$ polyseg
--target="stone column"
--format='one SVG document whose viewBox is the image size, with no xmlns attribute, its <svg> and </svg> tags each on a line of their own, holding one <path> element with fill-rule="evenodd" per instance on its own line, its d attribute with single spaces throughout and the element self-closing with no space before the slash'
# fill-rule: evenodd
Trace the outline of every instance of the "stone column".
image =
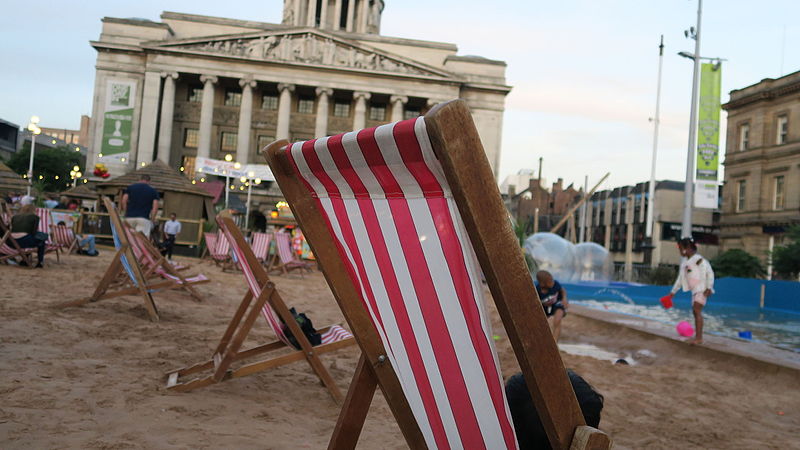
<svg viewBox="0 0 800 450">
<path fill-rule="evenodd" d="M 346 24 L 346 32 L 354 32 L 354 23 L 355 0 L 350 0 L 348 3 L 347 17 Z"/>
<path fill-rule="evenodd" d="M 361 0 L 361 10 L 359 14 L 359 25 L 356 31 L 362 33 L 367 33 L 367 27 L 369 12 L 369 0 Z"/>
<path fill-rule="evenodd" d="M 315 27 L 316 10 L 317 0 L 308 0 L 307 13 L 308 13 L 307 18 L 307 26 L 311 27 Z"/>
<path fill-rule="evenodd" d="M 170 163 L 171 150 L 174 116 L 175 86 L 178 76 L 178 72 L 162 72 L 161 76 L 164 80 L 163 93 L 162 97 L 158 144 L 157 156 L 159 160 L 169 165 Z"/>
<path fill-rule="evenodd" d="M 333 21 L 334 20 L 332 29 L 335 30 L 340 30 L 341 14 L 342 4 L 342 0 L 336 0 L 335 3 L 335 9 L 333 17 Z"/>
<path fill-rule="evenodd" d="M 356 104 L 355 103 L 354 115 L 353 130 L 360 130 L 366 128 L 367 101 L 371 98 L 371 94 L 367 92 L 357 92 L 359 91 L 353 93 Z"/>
<path fill-rule="evenodd" d="M 257 86 L 257 82 L 251 79 L 242 79 L 238 82 L 242 88 L 242 96 L 239 115 L 239 119 L 237 139 L 236 161 L 246 165 L 249 161 L 250 140 L 253 105 L 253 88 Z"/>
<path fill-rule="evenodd" d="M 279 100 L 277 129 L 276 130 L 276 140 L 285 139 L 289 139 L 291 107 L 291 97 L 294 90 L 295 86 L 291 84 L 281 83 L 277 85 L 280 93 Z"/>
<path fill-rule="evenodd" d="M 316 88 L 317 102 L 317 107 L 315 129 L 315 137 L 318 138 L 327 136 L 327 129 L 329 110 L 329 98 L 333 93 L 333 89 L 329 88 Z"/>
<path fill-rule="evenodd" d="M 404 106 L 408 101 L 408 96 L 400 96 L 394 95 L 390 97 L 390 102 L 392 106 L 391 117 L 391 122 L 395 122 L 403 120 L 404 112 Z"/>
<path fill-rule="evenodd" d="M 148 164 L 153 161 L 153 155 L 155 146 L 156 124 L 158 113 L 161 80 L 159 72 L 146 72 L 144 82 L 141 113 L 139 124 L 139 136 L 136 157 L 130 156 L 131 163 L 135 158 L 137 168 L 143 163 Z"/>
<path fill-rule="evenodd" d="M 211 140 L 215 89 L 214 86 L 218 80 L 217 76 L 202 75 L 199 80 L 204 84 L 201 107 L 197 155 L 196 156 L 210 158 Z"/>
<path fill-rule="evenodd" d="M 322 0 L 320 14 L 320 28 L 322 29 L 326 29 L 328 28 L 327 24 L 328 20 L 327 21 L 328 7 L 328 0 Z"/>
</svg>

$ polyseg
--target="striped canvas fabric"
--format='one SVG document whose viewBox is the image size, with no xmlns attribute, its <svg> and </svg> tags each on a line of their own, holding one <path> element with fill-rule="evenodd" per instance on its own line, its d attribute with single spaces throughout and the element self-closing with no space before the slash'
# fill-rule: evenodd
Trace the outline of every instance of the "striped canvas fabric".
<svg viewBox="0 0 800 450">
<path fill-rule="evenodd" d="M 281 264 L 288 268 L 294 268 L 298 267 L 305 268 L 309 268 L 310 265 L 298 257 L 298 255 L 292 250 L 292 238 L 290 234 L 286 232 L 276 232 L 274 235 L 275 237 L 277 253 L 278 253 Z"/>
<path fill-rule="evenodd" d="M 267 260 L 268 256 L 269 247 L 272 237 L 272 233 L 265 233 L 255 232 L 252 236 L 252 248 L 255 255 L 258 260 L 263 262 Z"/>
<path fill-rule="evenodd" d="M 392 363 L 414 415 L 430 448 L 518 448 L 484 306 L 480 270 L 442 169 L 432 150 L 424 118 L 419 118 L 287 146 L 289 160 L 325 219 L 334 242 Z"/>
<path fill-rule="evenodd" d="M 217 240 L 218 236 L 217 233 L 213 233 L 205 232 L 204 237 L 209 257 L 216 249 L 217 245 Z"/>
<path fill-rule="evenodd" d="M 65 225 L 55 225 L 51 228 L 52 232 L 54 241 L 60 246 L 64 248 L 69 248 L 72 246 L 76 239 L 75 235 L 72 229 Z"/>
</svg>

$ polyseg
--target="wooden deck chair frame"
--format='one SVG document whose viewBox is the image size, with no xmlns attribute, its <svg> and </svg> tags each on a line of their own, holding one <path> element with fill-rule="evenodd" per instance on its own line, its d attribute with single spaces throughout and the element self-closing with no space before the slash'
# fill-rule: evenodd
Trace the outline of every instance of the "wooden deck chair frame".
<svg viewBox="0 0 800 450">
<path fill-rule="evenodd" d="M 79 244 L 77 236 L 71 228 L 65 225 L 50 224 L 51 236 L 53 241 L 60 246 L 61 250 L 67 255 L 77 251 L 79 247 Z M 71 233 L 71 239 L 68 237 Z"/>
<path fill-rule="evenodd" d="M 227 235 L 234 241 L 229 244 L 238 248 L 244 260 L 241 264 L 249 266 L 261 291 L 257 298 L 249 287 L 210 360 L 167 373 L 167 389 L 183 392 L 259 372 L 305 359 L 328 390 L 335 401 L 341 403 L 343 395 L 318 356 L 356 343 L 352 337 L 334 342 L 312 346 L 302 331 L 262 266 L 258 261 L 241 232 L 231 218 L 216 216 L 220 227 L 219 239 L 225 239 Z M 273 342 L 245 350 L 242 347 L 253 326 L 265 307 L 273 310 L 287 326 L 302 348 L 297 351 L 280 339 Z M 233 370 L 232 365 L 267 353 L 288 348 L 293 351 L 268 359 L 246 363 Z M 317 330 L 322 334 L 329 330 L 330 326 Z M 194 374 L 194 378 L 185 379 Z"/>
<path fill-rule="evenodd" d="M 177 279 L 179 285 L 174 289 L 181 289 L 187 292 L 196 302 L 203 302 L 203 297 L 193 286 L 210 282 L 210 279 L 204 277 L 198 281 L 191 280 L 192 277 L 184 275 L 171 264 L 167 260 L 153 245 L 149 239 L 142 233 L 134 230 L 124 222 L 122 225 L 128 234 L 129 240 L 132 246 L 138 246 L 139 251 L 143 253 L 147 253 L 146 258 L 149 259 L 143 267 L 143 275 L 146 280 L 157 279 L 168 280 L 171 279 L 159 273 L 159 268 L 166 274 Z"/>
<path fill-rule="evenodd" d="M 47 234 L 48 238 L 46 244 L 46 253 L 55 253 L 57 262 L 60 263 L 60 254 L 63 246 L 54 240 L 52 234 L 52 215 L 50 209 L 36 207 L 36 213 L 40 220 L 39 222 L 38 231 Z"/>
<path fill-rule="evenodd" d="M 516 237 L 511 228 L 494 178 L 466 103 L 457 100 L 437 105 L 424 118 L 433 151 L 441 166 L 510 341 L 527 383 L 532 398 L 553 448 L 610 448 L 608 435 L 586 425 L 546 319 Z M 427 448 L 426 442 L 401 387 L 398 376 L 387 359 L 383 344 L 342 261 L 325 222 L 308 190 L 296 173 L 285 151 L 288 141 L 282 140 L 270 144 L 264 153 L 281 189 L 306 237 L 363 352 L 328 448 L 347 449 L 355 447 L 376 387 L 380 387 L 410 448 Z"/>
<path fill-rule="evenodd" d="M 6 262 L 11 259 L 20 258 L 16 263 L 24 262 L 27 266 L 30 269 L 34 268 L 33 255 L 37 250 L 36 248 L 21 248 L 17 242 L 11 237 L 10 224 L 7 225 L 4 221 L 0 220 L 0 247 L 5 249 L 3 253 L 0 253 L 0 261 Z"/>
<path fill-rule="evenodd" d="M 176 281 L 168 280 L 153 282 L 148 282 L 137 260 L 116 208 L 109 198 L 103 196 L 102 200 L 109 215 L 110 225 L 117 241 L 114 246 L 118 248 L 115 255 L 98 284 L 93 294 L 89 297 L 67 302 L 57 305 L 59 307 L 81 306 L 91 302 L 128 295 L 141 295 L 144 305 L 151 321 L 159 321 L 158 311 L 152 293 L 157 290 L 172 289 L 180 286 Z"/>
<path fill-rule="evenodd" d="M 287 232 L 281 232 L 279 231 L 274 233 L 275 246 L 276 251 L 271 260 L 269 267 L 270 273 L 273 271 L 279 271 L 285 275 L 289 274 L 292 270 L 298 270 L 301 276 L 301 278 L 304 277 L 304 271 L 313 272 L 312 266 L 307 262 L 302 260 L 294 251 L 292 247 L 292 240 L 291 235 Z M 288 251 L 291 256 L 291 260 L 284 262 L 281 253 L 279 238 L 279 236 L 284 237 L 284 236 L 288 237 Z"/>
</svg>

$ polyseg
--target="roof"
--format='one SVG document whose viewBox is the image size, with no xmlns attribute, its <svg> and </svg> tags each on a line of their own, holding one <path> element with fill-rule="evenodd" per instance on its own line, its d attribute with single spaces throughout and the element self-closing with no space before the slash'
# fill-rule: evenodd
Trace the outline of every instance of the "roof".
<svg viewBox="0 0 800 450">
<path fill-rule="evenodd" d="M 0 190 L 12 191 L 28 189 L 28 184 L 20 175 L 16 173 L 0 161 Z"/>
<path fill-rule="evenodd" d="M 139 181 L 142 174 L 147 174 L 151 177 L 150 185 L 157 190 L 163 192 L 179 192 L 197 195 L 207 197 L 213 197 L 207 191 L 193 184 L 184 176 L 160 160 L 156 160 L 150 164 L 120 176 L 98 184 L 98 189 L 120 187 L 126 187 Z"/>
<path fill-rule="evenodd" d="M 69 197 L 80 198 L 84 199 L 95 200 L 99 198 L 99 194 L 84 184 L 80 184 L 61 193 L 61 194 Z"/>
</svg>

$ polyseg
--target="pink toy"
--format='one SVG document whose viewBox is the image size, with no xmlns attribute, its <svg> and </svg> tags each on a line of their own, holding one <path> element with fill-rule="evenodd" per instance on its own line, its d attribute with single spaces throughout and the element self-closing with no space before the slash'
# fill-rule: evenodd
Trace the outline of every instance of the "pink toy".
<svg viewBox="0 0 800 450">
<path fill-rule="evenodd" d="M 682 321 L 677 324 L 676 329 L 679 335 L 685 337 L 689 337 L 694 334 L 694 330 L 690 323 L 686 321 Z"/>
</svg>

